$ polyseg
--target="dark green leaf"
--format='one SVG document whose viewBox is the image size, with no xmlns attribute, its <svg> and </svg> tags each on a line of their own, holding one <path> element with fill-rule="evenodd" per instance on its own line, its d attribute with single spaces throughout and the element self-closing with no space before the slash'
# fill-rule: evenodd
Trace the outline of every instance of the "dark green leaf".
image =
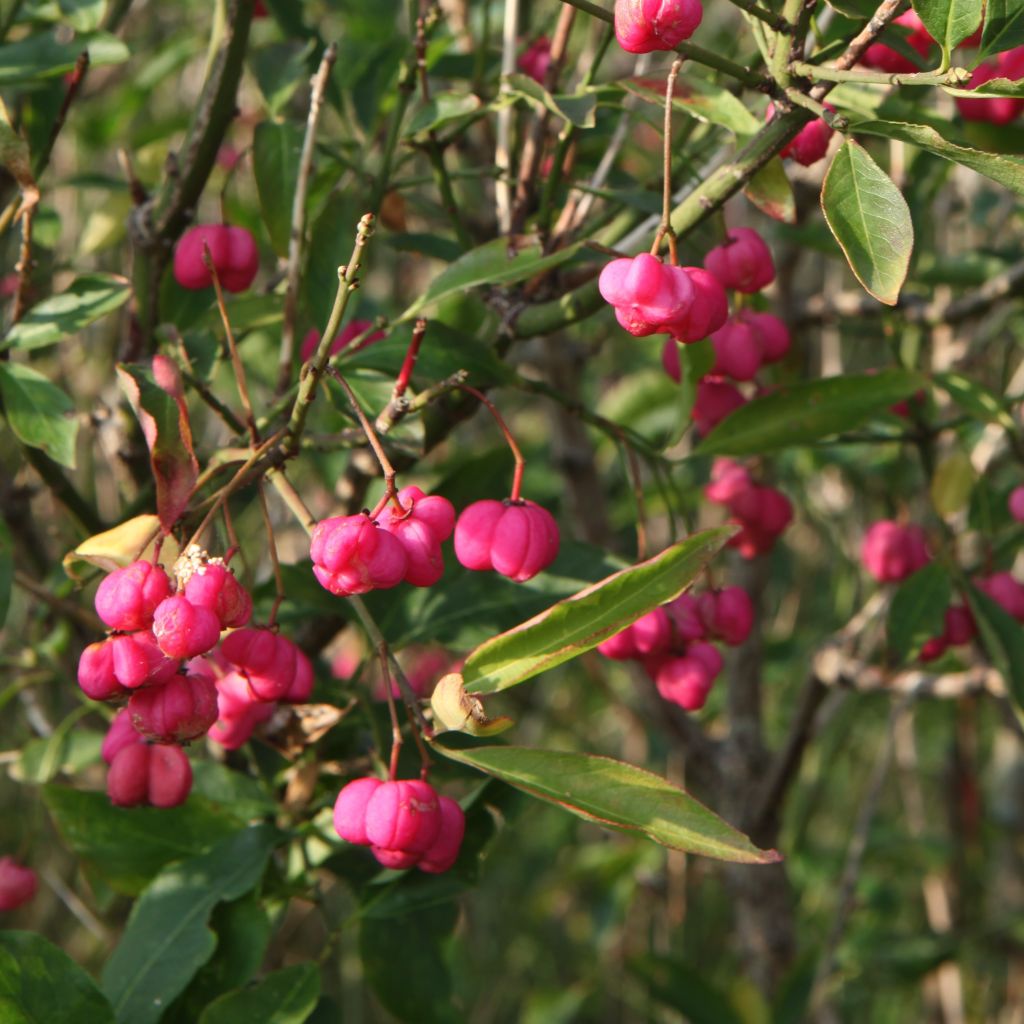
<svg viewBox="0 0 1024 1024">
<path fill-rule="evenodd" d="M 59 342 L 62 338 L 75 333 L 123 305 L 131 294 L 130 284 L 125 278 L 110 274 L 91 274 L 78 277 L 64 292 L 45 299 L 27 311 L 25 315 L 7 334 L 0 347 L 27 350 L 40 348 Z"/>
<path fill-rule="evenodd" d="M 774 158 L 766 164 L 747 184 L 744 190 L 744 195 L 765 214 L 784 223 L 791 224 L 796 223 L 796 211 L 795 198 L 782 159 Z"/>
<path fill-rule="evenodd" d="M 733 531 L 728 527 L 701 532 L 673 545 L 651 559 L 622 570 L 560 602 L 518 626 L 482 644 L 468 655 L 462 672 L 467 692 L 491 693 L 513 686 L 583 653 L 658 606 L 680 595 L 725 543 Z"/>
<path fill-rule="evenodd" d="M 545 256 L 540 245 L 525 239 L 519 245 L 512 245 L 507 238 L 498 238 L 466 253 L 438 275 L 419 299 L 402 314 L 398 322 L 412 318 L 428 307 L 453 294 L 464 292 L 481 285 L 513 284 L 559 266 L 574 257 L 583 243 L 574 244 Z"/>
<path fill-rule="evenodd" d="M 911 123 L 869 120 L 851 124 L 850 131 L 860 134 L 869 134 L 897 140 L 920 147 L 938 156 L 970 168 L 1005 186 L 1017 194 L 1024 196 L 1024 158 L 980 151 L 949 142 L 933 127 Z"/>
<path fill-rule="evenodd" d="M 43 798 L 64 840 L 77 857 L 101 871 L 106 882 L 121 893 L 136 894 L 168 863 L 202 853 L 226 836 L 236 833 L 242 822 L 200 798 L 192 797 L 183 806 L 167 809 L 113 807 L 105 793 L 79 790 L 57 785 L 49 785 L 43 788 Z"/>
<path fill-rule="evenodd" d="M 913 7 L 921 19 L 929 33 L 944 49 L 951 50 L 975 31 L 981 22 L 983 5 L 983 0 L 913 0 Z"/>
<path fill-rule="evenodd" d="M 205 1008 L 199 1020 L 199 1024 L 250 1024 L 257 1020 L 262 1024 L 303 1024 L 312 1012 L 319 998 L 320 984 L 319 970 L 312 964 L 306 963 L 292 966 L 269 974 L 257 984 L 249 988 L 226 993 Z"/>
<path fill-rule="evenodd" d="M 40 935 L 18 931 L 1 931 L 0 936 L 0 1019 L 6 1024 L 113 1024 L 114 1014 L 109 1002 L 100 992 L 90 976 L 63 952 Z"/>
<path fill-rule="evenodd" d="M 460 122 L 476 114 L 482 107 L 480 99 L 472 93 L 441 92 L 434 95 L 414 112 L 404 132 L 406 137 L 422 135 Z"/>
<path fill-rule="evenodd" d="M 61 16 L 78 32 L 92 32 L 99 28 L 104 16 L 107 4 L 106 0 L 58 0 Z"/>
<path fill-rule="evenodd" d="M 864 148 L 849 139 L 836 154 L 826 175 L 821 194 L 821 203 L 827 223 L 843 251 L 853 272 L 866 290 L 881 302 L 894 306 L 906 276 L 913 245 L 913 227 L 908 206 L 899 190 L 884 171 L 876 164 Z"/>
<path fill-rule="evenodd" d="M 593 128 L 595 123 L 594 116 L 597 100 L 596 94 L 586 92 L 570 95 L 552 95 L 538 82 L 529 76 L 521 73 L 512 73 L 507 79 L 511 94 L 522 97 L 569 123 L 581 128 Z"/>
<path fill-rule="evenodd" d="M 724 994 L 708 981 L 705 973 L 678 960 L 652 955 L 630 961 L 630 967 L 646 984 L 656 999 L 684 1016 L 689 1024 L 744 1024 L 744 1018 L 740 1016 Z"/>
<path fill-rule="evenodd" d="M 207 924 L 212 908 L 220 901 L 235 899 L 250 891 L 260 880 L 271 851 L 281 838 L 273 827 L 261 825 L 243 830 L 223 840 L 207 853 L 165 868 L 143 893 L 134 906 L 119 943 L 104 968 L 102 986 L 121 1024 L 156 1024 L 165 1009 L 212 954 L 217 940 Z"/>
<path fill-rule="evenodd" d="M 1010 695 L 1020 716 L 1024 715 L 1024 628 L 994 600 L 974 586 L 969 586 L 966 592 L 967 601 L 978 628 L 981 644 L 994 666 L 1003 677 Z"/>
<path fill-rule="evenodd" d="M 980 57 L 984 58 L 1016 47 L 1024 43 L 1024 9 L 1017 0 L 987 0 L 984 26 L 983 30 Z"/>
<path fill-rule="evenodd" d="M 628 764 L 601 756 L 518 747 L 492 746 L 468 747 L 465 741 L 456 742 L 448 732 L 435 739 L 433 746 L 438 753 L 484 772 L 588 820 L 642 834 L 664 846 L 720 859 L 751 864 L 777 862 L 780 858 L 775 851 L 758 850 L 748 839 L 682 790 L 654 774 Z"/>
<path fill-rule="evenodd" d="M 673 97 L 673 108 L 699 120 L 722 127 L 740 136 L 751 136 L 761 128 L 761 124 L 739 99 L 720 85 L 695 77 L 680 77 L 676 82 Z M 624 79 L 620 84 L 624 90 L 660 107 L 665 105 L 665 82 L 658 79 Z"/>
<path fill-rule="evenodd" d="M 68 415 L 74 411 L 73 403 L 65 393 L 32 368 L 21 364 L 8 362 L 0 364 L 0 393 L 9 425 L 16 437 L 26 445 L 42 449 L 52 460 L 70 468 L 75 467 L 78 421 Z"/>
<path fill-rule="evenodd" d="M 952 585 L 948 571 L 940 563 L 932 562 L 903 581 L 894 594 L 887 621 L 887 634 L 889 647 L 896 659 L 901 662 L 919 649 L 930 638 L 943 634 L 945 612 L 951 601 Z"/>
<path fill-rule="evenodd" d="M 84 50 L 88 50 L 91 67 L 123 63 L 129 59 L 129 50 L 121 40 L 111 34 L 99 32 L 89 35 L 80 35 L 68 41 L 59 41 L 57 32 L 42 32 L 0 47 L 0 87 L 61 76 L 74 69 L 77 58 Z"/>
<path fill-rule="evenodd" d="M 697 446 L 697 453 L 708 455 L 726 454 L 731 455 L 754 454 L 809 444 L 857 426 L 925 386 L 925 379 L 911 370 L 891 369 L 874 375 L 864 374 L 830 378 L 787 386 L 750 402 L 730 414 Z"/>
<path fill-rule="evenodd" d="M 297 90 L 309 80 L 308 60 L 316 45 L 316 40 L 310 39 L 303 42 L 292 40 L 284 42 L 273 43 L 250 52 L 248 59 L 261 93 L 272 116 L 280 114 Z"/>
<path fill-rule="evenodd" d="M 254 133 L 253 152 L 253 165 L 261 211 L 275 252 L 279 257 L 287 254 L 291 228 L 293 198 L 296 187 L 303 136 L 301 129 L 293 123 L 264 121 L 257 126 Z"/>
</svg>

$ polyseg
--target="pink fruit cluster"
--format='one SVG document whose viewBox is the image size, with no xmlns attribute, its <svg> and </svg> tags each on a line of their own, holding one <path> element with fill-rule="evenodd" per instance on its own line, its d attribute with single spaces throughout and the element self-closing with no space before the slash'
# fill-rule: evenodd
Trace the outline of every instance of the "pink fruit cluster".
<svg viewBox="0 0 1024 1024">
<path fill-rule="evenodd" d="M 179 285 L 190 290 L 199 290 L 213 286 L 213 278 L 203 258 L 204 245 L 209 248 L 211 260 L 223 289 L 230 292 L 242 292 L 249 288 L 256 275 L 259 264 L 259 253 L 253 235 L 245 228 L 214 224 L 194 226 L 183 234 L 175 249 L 173 264 L 174 276 Z"/>
<path fill-rule="evenodd" d="M 929 639 L 923 645 L 919 656 L 922 663 L 937 659 L 949 648 L 969 644 L 977 634 L 977 627 L 970 609 L 964 604 L 950 605 L 944 615 L 944 628 L 941 635 Z"/>
<path fill-rule="evenodd" d="M 191 785 L 191 770 L 181 746 L 208 734 L 226 746 L 237 746 L 247 740 L 256 724 L 270 715 L 276 700 L 301 701 L 308 699 L 313 683 L 312 665 L 293 643 L 269 630 L 244 629 L 252 614 L 252 598 L 225 564 L 194 547 L 186 551 L 175 567 L 175 585 L 159 564 L 138 561 L 105 576 L 94 599 L 98 615 L 111 630 L 107 638 L 86 647 L 78 663 L 78 682 L 83 691 L 93 699 L 127 704 L 115 720 L 103 748 L 108 765 L 108 795 L 120 807 L 146 803 L 160 807 L 175 806 L 186 798 Z M 222 631 L 232 630 L 221 643 Z"/>
<path fill-rule="evenodd" d="M 917 72 L 921 69 L 907 57 L 883 42 L 875 42 L 868 47 L 860 58 L 860 63 L 865 67 L 893 74 Z M 935 43 L 917 13 L 911 9 L 895 19 L 892 24 L 909 30 L 906 41 L 924 60 Z"/>
<path fill-rule="evenodd" d="M 861 559 L 867 571 L 879 582 L 899 582 L 920 569 L 931 560 L 923 530 L 914 524 L 901 524 L 891 520 L 882 520 L 873 524 L 866 532 L 861 545 Z"/>
<path fill-rule="evenodd" d="M 783 147 L 779 154 L 783 158 L 789 158 L 804 166 L 810 166 L 825 157 L 834 131 L 823 118 L 817 118 L 802 127 L 799 133 Z M 769 103 L 766 114 L 766 120 L 770 121 L 774 116 L 775 112 L 774 104 Z M 829 102 L 823 105 L 834 113 L 835 109 Z"/>
<path fill-rule="evenodd" d="M 753 625 L 754 612 L 749 596 L 740 587 L 728 587 L 721 590 L 708 590 L 697 596 L 686 594 L 646 614 L 626 628 L 598 645 L 598 651 L 612 660 L 638 660 L 654 682 L 663 698 L 689 711 L 699 710 L 704 704 L 723 663 L 721 654 L 710 641 L 718 640 L 730 645 L 738 645 L 746 639 Z"/>
<path fill-rule="evenodd" d="M 616 259 L 604 267 L 598 281 L 601 295 L 613 308 L 618 321 L 629 333 L 639 337 L 665 333 L 683 344 L 700 340 L 723 325 L 728 314 L 728 303 L 723 287 L 711 273 L 699 267 L 680 267 L 665 263 L 651 253 L 642 253 L 635 257 Z"/>
<path fill-rule="evenodd" d="M 710 502 L 724 505 L 730 513 L 730 521 L 740 525 L 740 531 L 727 542 L 737 549 L 744 558 L 750 559 L 769 552 L 794 517 L 792 504 L 784 494 L 769 485 L 756 483 L 744 466 L 730 459 L 716 458 L 713 463 L 710 482 L 705 488 L 705 495 Z"/>
<path fill-rule="evenodd" d="M 616 0 L 614 8 L 614 27 L 616 38 L 624 50 L 631 53 L 640 54 L 663 50 L 671 50 L 692 35 L 701 22 L 703 12 L 700 0 Z"/>
<path fill-rule="evenodd" d="M 372 776 L 351 781 L 340 791 L 334 806 L 334 826 L 338 835 L 350 843 L 369 847 L 377 861 L 386 868 L 401 870 L 417 867 L 423 871 L 436 874 L 449 870 L 457 859 L 465 831 L 465 817 L 459 804 L 450 798 L 438 795 L 431 785 L 421 780 L 382 781 Z"/>
<path fill-rule="evenodd" d="M 976 98 L 956 97 L 956 103 L 961 116 L 966 120 L 984 122 L 999 125 L 1005 125 L 1017 119 L 1024 110 L 1024 99 L 1008 97 L 982 97 Z M 1007 79 L 1014 82 L 1024 79 L 1024 45 L 999 54 L 994 60 L 982 62 L 972 73 L 970 83 L 972 89 L 995 79 Z"/>
<path fill-rule="evenodd" d="M 38 887 L 38 880 L 35 872 L 9 856 L 0 857 L 0 911 L 14 910 L 33 899 Z"/>
<path fill-rule="evenodd" d="M 313 530 L 310 550 L 314 575 L 327 590 L 342 597 L 393 587 L 404 581 L 418 587 L 428 587 L 440 580 L 444 569 L 441 545 L 454 533 L 455 554 L 460 563 L 471 570 L 492 570 L 520 582 L 528 580 L 552 563 L 559 549 L 559 531 L 553 516 L 545 509 L 530 500 L 481 500 L 466 507 L 456 521 L 454 508 L 448 500 L 411 486 L 398 491 L 399 506 L 387 505 L 374 520 L 367 513 L 323 519 Z"/>
<path fill-rule="evenodd" d="M 534 40 L 519 56 L 517 60 L 517 69 L 521 72 L 543 85 L 551 62 L 551 41 L 544 35 Z"/>
</svg>

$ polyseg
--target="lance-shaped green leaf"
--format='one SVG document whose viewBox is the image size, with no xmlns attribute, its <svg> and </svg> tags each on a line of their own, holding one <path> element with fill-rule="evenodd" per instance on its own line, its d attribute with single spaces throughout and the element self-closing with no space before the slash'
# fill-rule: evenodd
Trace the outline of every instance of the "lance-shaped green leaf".
<svg viewBox="0 0 1024 1024">
<path fill-rule="evenodd" d="M 975 31 L 981 22 L 983 4 L 982 0 L 913 0 L 913 7 L 930 34 L 944 49 L 951 50 Z"/>
<path fill-rule="evenodd" d="M 1011 49 L 1024 43 L 1024 8 L 1018 0 L 987 0 L 980 55 L 982 58 Z"/>
<path fill-rule="evenodd" d="M 1024 98 L 1024 80 L 1012 80 L 1001 77 L 981 83 L 974 88 L 966 87 L 943 86 L 943 91 L 951 95 L 969 98 L 986 97 L 997 97 Z"/>
<path fill-rule="evenodd" d="M 157 355 L 152 360 L 152 376 L 139 366 L 119 364 L 117 370 L 121 384 L 133 407 L 147 441 L 156 488 L 157 513 L 164 531 L 169 532 L 187 505 L 198 476 L 198 461 L 194 453 L 188 412 L 181 380 L 175 364 L 165 356 Z"/>
<path fill-rule="evenodd" d="M 256 1020 L 264 1024 L 303 1024 L 313 1012 L 320 993 L 320 980 L 318 968 L 310 963 L 302 963 L 273 972 L 252 987 L 225 993 L 207 1006 L 199 1017 L 199 1024 L 250 1024 Z"/>
<path fill-rule="evenodd" d="M 162 871 L 136 902 L 119 943 L 103 969 L 102 986 L 121 1024 L 154 1024 L 214 951 L 216 938 L 207 921 L 216 903 L 241 897 L 259 882 L 271 851 L 281 838 L 271 826 L 262 825 L 242 830 L 216 846 L 208 853 L 171 866 Z"/>
<path fill-rule="evenodd" d="M 913 227 L 908 206 L 900 191 L 885 172 L 877 165 L 864 148 L 849 139 L 836 154 L 826 175 L 821 194 L 821 204 L 828 225 L 843 251 L 854 274 L 869 293 L 883 303 L 894 305 L 906 276 L 913 245 Z"/>
<path fill-rule="evenodd" d="M 695 451 L 702 455 L 733 455 L 754 454 L 812 443 L 857 426 L 925 386 L 926 380 L 916 372 L 900 369 L 889 369 L 874 375 L 864 374 L 829 378 L 787 386 L 750 402 L 736 410 L 716 426 Z"/>
<path fill-rule="evenodd" d="M 559 602 L 520 625 L 485 642 L 468 655 L 462 673 L 467 693 L 493 693 L 520 683 L 585 652 L 663 603 L 669 602 L 684 591 L 734 532 L 731 526 L 700 532 L 670 547 L 651 559 L 620 571 Z"/>
<path fill-rule="evenodd" d="M 21 931 L 1 931 L 0 936 L 0 1020 L 10 1024 L 33 1024 L 38 1021 L 65 1024 L 114 1024 L 114 1015 L 110 1004 L 97 988 L 91 977 L 64 952 L 40 935 Z"/>
<path fill-rule="evenodd" d="M 1009 692 L 1018 710 L 1018 716 L 1024 718 L 1024 628 L 993 599 L 971 584 L 966 591 L 967 602 L 977 625 L 981 644 L 994 666 L 1003 677 Z"/>
<path fill-rule="evenodd" d="M 784 223 L 791 224 L 796 223 L 796 207 L 794 194 L 782 160 L 774 157 L 749 181 L 744 189 L 744 195 L 765 214 Z"/>
<path fill-rule="evenodd" d="M 578 127 L 586 129 L 594 127 L 597 96 L 592 92 L 581 92 L 574 95 L 552 95 L 539 83 L 527 75 L 513 72 L 507 79 L 511 95 L 523 97 L 565 121 Z"/>
<path fill-rule="evenodd" d="M 1012 434 L 1016 432 L 1017 428 L 1006 407 L 1006 403 L 983 385 L 961 374 L 950 372 L 932 374 L 932 381 L 943 390 L 965 411 L 985 421 L 996 423 Z"/>
<path fill-rule="evenodd" d="M 409 319 L 424 309 L 453 294 L 460 293 L 481 285 L 512 284 L 529 278 L 567 262 L 577 254 L 583 243 L 576 243 L 545 256 L 539 243 L 525 235 L 517 243 L 505 238 L 492 240 L 464 254 L 436 277 L 422 296 L 401 315 L 400 322 Z"/>
<path fill-rule="evenodd" d="M 403 133 L 407 138 L 415 136 L 425 136 L 430 132 L 457 125 L 473 117 L 483 107 L 479 97 L 471 93 L 458 93 L 449 91 L 435 94 L 415 111 Z"/>
<path fill-rule="evenodd" d="M 761 124 L 739 99 L 723 87 L 703 79 L 683 76 L 676 81 L 673 94 L 673 108 L 693 118 L 722 127 L 739 136 L 752 136 L 760 129 Z M 619 84 L 627 92 L 649 103 L 663 107 L 665 100 L 665 81 L 651 78 L 632 78 L 622 80 Z"/>
<path fill-rule="evenodd" d="M 13 348 L 24 350 L 38 349 L 53 344 L 93 323 L 122 306 L 130 296 L 130 285 L 126 278 L 111 274 L 91 274 L 78 277 L 64 292 L 48 297 L 30 309 L 18 323 L 14 325 L 0 344 L 0 349 Z"/>
<path fill-rule="evenodd" d="M 8 423 L 15 436 L 25 444 L 42 450 L 55 461 L 70 468 L 75 467 L 78 421 L 69 415 L 75 410 L 68 395 L 31 367 L 15 363 L 1 363 L 0 368 L 0 395 Z"/>
<path fill-rule="evenodd" d="M 75 36 L 67 40 L 52 31 L 38 33 L 0 47 L 0 87 L 61 76 L 74 69 L 77 58 L 84 51 L 88 50 L 90 67 L 122 63 L 129 59 L 130 54 L 127 46 L 114 35 L 102 32 Z"/>
<path fill-rule="evenodd" d="M 265 121 L 256 126 L 253 139 L 253 169 L 263 220 L 267 227 L 275 253 L 282 257 L 287 253 L 291 231 L 292 205 L 297 181 L 303 137 L 301 129 L 294 124 Z"/>
<path fill-rule="evenodd" d="M 850 131 L 859 134 L 869 134 L 897 140 L 917 146 L 945 159 L 958 163 L 986 176 L 1024 197 L 1024 160 L 1019 157 L 981 151 L 947 141 L 936 129 L 930 126 L 903 122 L 869 120 L 850 124 Z"/>
<path fill-rule="evenodd" d="M 749 839 L 679 788 L 651 772 L 602 756 L 519 747 L 489 746 L 469 747 L 453 738 L 454 734 L 445 734 L 433 742 L 434 749 L 442 755 L 472 767 L 590 821 L 643 834 L 665 847 L 741 863 L 773 863 L 781 859 L 777 851 L 757 849 Z"/>
<path fill-rule="evenodd" d="M 924 644 L 929 638 L 941 635 L 944 627 L 944 616 L 950 602 L 952 586 L 948 571 L 940 563 L 932 562 L 907 578 L 896 591 L 888 613 L 887 626 L 888 644 L 895 657 L 901 661 Z"/>
</svg>

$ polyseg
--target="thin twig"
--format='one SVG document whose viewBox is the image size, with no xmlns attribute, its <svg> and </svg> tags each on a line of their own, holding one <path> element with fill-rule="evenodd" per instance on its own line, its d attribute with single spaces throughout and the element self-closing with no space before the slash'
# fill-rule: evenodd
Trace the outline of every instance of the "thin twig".
<svg viewBox="0 0 1024 1024">
<path fill-rule="evenodd" d="M 512 125 L 514 109 L 508 97 L 510 91 L 509 76 L 515 73 L 519 11 L 519 0 L 505 0 L 502 45 L 501 83 L 499 95 L 504 101 L 497 114 L 496 144 L 494 161 L 500 172 L 495 184 L 496 213 L 499 233 L 504 235 L 510 232 L 512 223 L 511 148 Z"/>
<path fill-rule="evenodd" d="M 475 397 L 488 408 L 498 424 L 513 455 L 515 463 L 510 499 L 514 503 L 520 501 L 521 484 L 525 468 L 525 460 L 519 447 L 505 421 L 496 407 L 481 391 L 463 383 L 459 388 Z"/>
</svg>

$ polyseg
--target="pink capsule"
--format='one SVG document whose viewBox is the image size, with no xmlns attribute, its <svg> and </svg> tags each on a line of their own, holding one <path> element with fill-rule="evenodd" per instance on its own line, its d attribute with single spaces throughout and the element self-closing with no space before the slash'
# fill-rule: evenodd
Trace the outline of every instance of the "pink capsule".
<svg viewBox="0 0 1024 1024">
<path fill-rule="evenodd" d="M 713 683 L 713 676 L 702 659 L 683 656 L 668 659 L 658 667 L 655 680 L 658 691 L 663 698 L 689 711 L 696 711 L 703 707 Z"/>
<path fill-rule="evenodd" d="M 701 22 L 703 12 L 700 0 L 616 0 L 614 10 L 614 26 L 616 38 L 625 51 L 640 54 L 663 50 L 671 50 L 692 35 Z"/>
<path fill-rule="evenodd" d="M 741 310 L 736 316 L 735 320 L 748 324 L 758 334 L 761 345 L 762 361 L 767 364 L 780 361 L 788 354 L 791 344 L 791 338 L 789 330 L 781 320 L 770 313 Z"/>
<path fill-rule="evenodd" d="M 211 650 L 220 638 L 221 624 L 217 614 L 207 607 L 192 604 L 182 593 L 167 598 L 158 605 L 154 613 L 153 634 L 161 650 L 170 657 L 185 659 L 195 657 Z"/>
<path fill-rule="evenodd" d="M 729 377 L 737 381 L 748 381 L 753 379 L 762 364 L 762 348 L 760 334 L 751 326 L 741 321 L 733 320 L 728 322 L 712 335 L 715 354 L 715 363 L 712 369 L 712 373 Z"/>
<path fill-rule="evenodd" d="M 1008 498 L 1008 508 L 1013 519 L 1019 522 L 1024 522 L 1024 484 L 1013 489 Z"/>
<path fill-rule="evenodd" d="M 183 596 L 193 605 L 208 608 L 216 614 L 223 629 L 244 626 L 252 616 L 252 598 L 229 568 L 221 563 L 209 562 L 199 567 L 186 583 Z"/>
<path fill-rule="evenodd" d="M 454 544 L 457 560 L 468 569 L 482 571 L 492 569 L 518 582 L 529 580 L 553 561 L 559 549 L 559 531 L 554 519 L 547 510 L 529 500 L 515 502 L 484 499 L 468 506 L 459 516 L 454 530 Z"/>
<path fill-rule="evenodd" d="M 32 900 L 37 892 L 38 880 L 36 873 L 9 856 L 0 858 L 0 912 L 13 910 Z"/>
<path fill-rule="evenodd" d="M 343 840 L 359 845 L 371 845 L 366 833 L 366 812 L 369 801 L 383 783 L 375 777 L 367 777 L 354 780 L 343 787 L 335 801 L 333 817 L 335 831 Z"/>
<path fill-rule="evenodd" d="M 132 723 L 131 716 L 127 708 L 122 708 L 118 712 L 111 724 L 101 746 L 101 756 L 106 764 L 110 765 L 117 754 L 127 746 L 144 743 L 143 737 L 139 734 Z"/>
<path fill-rule="evenodd" d="M 401 780 L 382 783 L 370 796 L 366 804 L 365 817 L 365 836 L 373 846 L 389 850 L 420 855 L 431 846 L 440 829 L 441 823 L 437 794 L 429 784 L 421 780 Z"/>
<path fill-rule="evenodd" d="M 378 517 L 378 526 L 392 534 L 401 544 L 407 557 L 405 581 L 414 586 L 431 586 L 441 578 L 444 569 L 441 545 L 453 532 L 455 521 L 454 508 L 448 500 L 438 495 L 427 496 L 419 487 L 411 486 L 400 490 L 397 497 L 406 510 L 403 514 L 389 504 Z"/>
<path fill-rule="evenodd" d="M 698 384 L 694 403 L 691 414 L 697 428 L 701 434 L 707 434 L 720 422 L 737 409 L 746 403 L 746 399 L 734 384 L 720 377 L 705 376 Z"/>
<path fill-rule="evenodd" d="M 626 258 L 614 260 L 603 268 L 598 282 L 601 296 L 612 305 L 620 325 L 635 336 L 645 336 L 665 331 L 672 333 L 674 324 L 685 322 L 697 293 L 689 274 L 682 268 L 664 264 L 660 259 L 648 253 L 642 253 L 632 259 Z"/>
<path fill-rule="evenodd" d="M 439 809 L 441 820 L 441 825 L 436 838 L 419 859 L 417 867 L 423 871 L 436 874 L 445 872 L 453 866 L 458 857 L 465 831 L 465 817 L 459 803 L 442 795 L 439 799 Z"/>
<path fill-rule="evenodd" d="M 170 594 L 170 581 L 161 566 L 145 561 L 137 561 L 128 566 L 109 573 L 100 584 L 95 597 L 96 612 L 108 627 L 120 631 L 129 632 L 147 629 L 152 625 L 155 608 Z"/>
<path fill-rule="evenodd" d="M 873 524 L 865 534 L 861 548 L 862 562 L 869 573 L 880 582 L 899 582 L 923 567 L 930 560 L 923 531 L 915 525 L 905 526 L 890 520 L 882 520 Z"/>
<path fill-rule="evenodd" d="M 395 536 L 379 527 L 364 514 L 326 518 L 314 527 L 310 550 L 314 573 L 321 584 L 332 593 L 341 596 L 363 594 L 375 589 L 386 589 L 397 585 L 406 576 L 408 561 L 405 549 Z"/>
<path fill-rule="evenodd" d="M 775 279 L 775 269 L 770 250 L 759 234 L 752 228 L 740 227 L 728 230 L 728 242 L 709 251 L 704 260 L 705 268 L 715 276 L 724 287 L 746 293 L 754 293 L 764 288 Z"/>
<path fill-rule="evenodd" d="M 128 708 L 134 728 L 142 735 L 158 743 L 185 743 L 205 735 L 218 718 L 217 690 L 213 682 L 205 676 L 190 673 L 176 676 L 163 686 L 143 689 L 135 693 L 129 701 Z"/>
</svg>

